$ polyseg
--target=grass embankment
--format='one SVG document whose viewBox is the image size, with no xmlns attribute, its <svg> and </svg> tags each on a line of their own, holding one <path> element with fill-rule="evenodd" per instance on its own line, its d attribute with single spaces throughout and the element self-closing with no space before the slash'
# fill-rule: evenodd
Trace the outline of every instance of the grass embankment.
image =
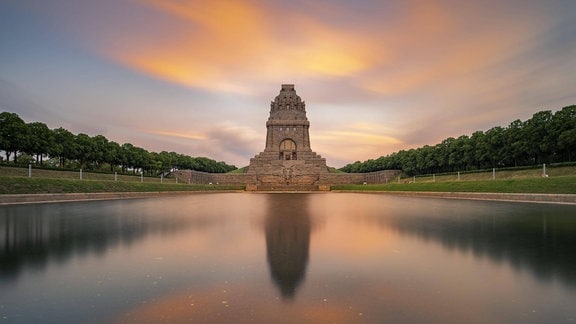
<svg viewBox="0 0 576 324">
<path fill-rule="evenodd" d="M 28 169 L 5 167 L 0 167 L 0 194 L 33 194 L 56 193 L 89 193 L 112 192 L 153 192 L 176 191 L 206 191 L 229 190 L 244 190 L 244 186 L 234 185 L 205 185 L 177 183 L 175 178 L 165 178 L 145 177 L 125 175 L 118 175 L 102 173 L 93 173 L 83 172 L 81 181 L 79 172 L 35 169 L 32 170 L 32 177 L 28 177 Z"/>
<path fill-rule="evenodd" d="M 241 174 L 246 173 L 246 172 L 248 168 L 248 166 L 247 166 L 233 170 L 227 173 L 234 174 Z"/>
<path fill-rule="evenodd" d="M 494 181 L 492 172 L 461 173 L 459 181 L 456 174 L 451 174 L 401 179 L 387 184 L 369 185 L 338 185 L 332 186 L 332 190 L 377 191 L 411 191 L 434 192 L 478 192 L 513 193 L 576 194 L 576 167 L 572 166 L 565 167 L 551 167 L 547 169 L 548 178 L 541 177 L 542 169 L 501 170 L 496 172 Z M 76 193 L 123 192 L 201 191 L 234 190 L 244 190 L 245 186 L 237 185 L 194 185 L 177 182 L 175 178 L 144 177 L 127 175 L 117 175 L 106 173 L 83 173 L 80 181 L 80 172 L 36 169 L 32 169 L 32 177 L 28 177 L 28 168 L 0 167 L 0 194 Z"/>
<path fill-rule="evenodd" d="M 169 184 L 175 184 L 177 180 L 173 177 L 164 178 L 156 177 L 151 177 L 127 174 L 118 174 L 102 172 L 86 172 L 61 170 L 47 169 L 37 169 L 35 168 L 31 170 L 32 178 L 64 179 L 79 180 L 81 175 L 82 180 L 96 180 L 107 181 L 130 182 L 158 183 Z M 29 169 L 27 168 L 12 167 L 0 166 L 0 177 L 29 177 Z"/>
<path fill-rule="evenodd" d="M 494 173 L 490 170 L 457 173 L 419 176 L 392 180 L 388 184 L 366 185 L 344 185 L 332 186 L 333 190 L 383 191 L 458 192 L 525 193 L 562 194 L 576 194 L 576 166 L 569 165 L 565 166 L 551 165 L 546 168 L 547 177 L 542 177 L 543 167 L 528 167 L 512 169 L 497 169 Z"/>
<path fill-rule="evenodd" d="M 244 190 L 244 186 L 224 185 L 200 185 L 178 184 L 125 182 L 115 181 L 81 180 L 59 179 L 35 178 L 13 177 L 0 177 L 0 194 L 29 194 L 52 193 L 87 193 L 110 192 L 153 192 L 176 191 L 206 191 L 229 190 Z"/>
<path fill-rule="evenodd" d="M 461 172 L 459 177 L 457 173 L 417 176 L 414 178 L 406 178 L 401 180 L 401 182 L 408 182 L 412 180 L 416 180 L 416 183 L 427 182 L 452 182 L 460 180 L 461 181 L 475 181 L 492 180 L 494 176 L 496 180 L 513 179 L 534 178 L 541 179 L 544 170 L 540 167 L 519 167 L 521 168 L 496 169 L 495 173 L 490 170 L 477 171 Z M 555 165 L 546 167 L 546 174 L 551 178 L 567 176 L 576 176 L 576 166 L 553 166 Z"/>
<path fill-rule="evenodd" d="M 396 183 L 369 185 L 343 185 L 333 186 L 332 190 L 384 191 L 441 192 L 475 192 L 508 193 L 535 193 L 558 194 L 576 194 L 576 176 L 563 176 L 551 178 L 513 178 L 498 180 L 456 181 L 409 183 Z"/>
</svg>

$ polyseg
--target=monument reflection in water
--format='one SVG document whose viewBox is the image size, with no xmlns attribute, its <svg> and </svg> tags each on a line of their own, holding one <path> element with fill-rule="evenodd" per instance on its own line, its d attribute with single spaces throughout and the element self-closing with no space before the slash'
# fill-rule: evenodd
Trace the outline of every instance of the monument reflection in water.
<svg viewBox="0 0 576 324">
<path fill-rule="evenodd" d="M 293 298 L 297 289 L 302 283 L 305 278 L 309 255 L 311 229 L 312 227 L 311 221 L 307 208 L 308 196 L 297 195 L 293 194 L 287 196 L 282 199 L 275 199 L 275 196 L 269 196 L 268 205 L 268 211 L 265 222 L 267 258 L 270 269 L 271 276 L 284 298 L 289 300 Z"/>
<path fill-rule="evenodd" d="M 11 206 L 0 207 L 0 322 L 16 323 L 157 322 L 272 322 L 276 323 L 315 322 L 361 323 L 404 322 L 480 323 L 490 322 L 554 323 L 576 321 L 576 261 L 573 256 L 576 243 L 576 206 L 407 198 L 376 194 L 297 193 L 283 194 L 228 194 L 222 193 L 132 200 Z"/>
</svg>

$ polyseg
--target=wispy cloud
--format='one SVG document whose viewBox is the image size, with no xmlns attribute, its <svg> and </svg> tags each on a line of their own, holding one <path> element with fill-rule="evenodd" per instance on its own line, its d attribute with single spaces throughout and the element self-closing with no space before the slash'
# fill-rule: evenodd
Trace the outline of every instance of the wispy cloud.
<svg viewBox="0 0 576 324">
<path fill-rule="evenodd" d="M 173 132 L 161 130 L 149 130 L 148 133 L 166 136 L 175 137 L 194 140 L 204 140 L 208 138 L 204 135 L 201 135 L 189 133 L 183 133 Z"/>
<path fill-rule="evenodd" d="M 113 131 L 138 145 L 149 145 L 151 150 L 177 148 L 190 155 L 204 155 L 238 164 L 247 164 L 249 158 L 263 149 L 268 106 L 281 83 L 295 83 L 298 92 L 306 102 L 311 127 L 313 149 L 337 166 L 352 161 L 378 157 L 400 149 L 435 143 L 449 136 L 457 136 L 527 118 L 540 109 L 558 109 L 576 100 L 573 90 L 576 48 L 573 38 L 576 28 L 576 3 L 552 0 L 545 2 L 533 0 L 489 1 L 336 1 L 174 0 L 112 0 L 92 1 L 54 0 L 49 2 L 19 1 L 0 8 L 0 28 L 11 33 L 0 33 L 0 42 L 11 45 L 0 48 L 0 78 L 25 90 L 25 94 L 9 93 L 12 102 L 31 102 L 44 105 L 46 110 L 29 108 L 28 115 L 39 120 L 63 117 L 68 125 L 108 130 L 107 136 L 115 140 Z"/>
<path fill-rule="evenodd" d="M 220 0 L 207 2 L 191 1 L 176 1 L 143 0 L 136 2 L 154 9 L 163 14 L 173 16 L 167 23 L 156 26 L 167 35 L 162 40 L 141 38 L 137 35 L 123 43 L 111 40 L 114 46 L 99 48 L 105 55 L 120 63 L 149 75 L 183 85 L 217 91 L 227 91 L 239 93 L 250 93 L 255 82 L 278 80 L 288 77 L 335 76 L 339 77 L 352 75 L 369 67 L 372 46 L 368 38 L 348 32 L 345 26 L 331 26 L 322 24 L 311 16 L 298 11 L 279 11 L 276 7 L 259 2 Z"/>
</svg>

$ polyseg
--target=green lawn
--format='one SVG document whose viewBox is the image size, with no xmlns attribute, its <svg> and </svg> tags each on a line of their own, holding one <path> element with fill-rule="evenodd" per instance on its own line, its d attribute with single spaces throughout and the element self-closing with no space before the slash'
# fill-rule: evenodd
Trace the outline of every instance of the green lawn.
<svg viewBox="0 0 576 324">
<path fill-rule="evenodd" d="M 540 167 L 523 167 L 525 168 L 511 169 L 496 169 L 496 171 L 493 175 L 492 170 L 488 170 L 472 172 L 460 172 L 460 181 L 473 181 L 492 180 L 493 176 L 494 176 L 496 180 L 513 179 L 524 178 L 542 178 L 543 169 Z M 450 173 L 452 174 L 447 174 L 416 176 L 416 183 L 423 182 L 451 182 L 458 181 L 458 173 Z M 576 176 L 576 166 L 555 166 L 553 165 L 546 168 L 546 173 L 552 178 L 567 176 Z M 405 178 L 400 182 L 408 182 L 414 178 Z"/>
<path fill-rule="evenodd" d="M 100 172 L 90 172 L 84 171 L 82 174 L 82 179 L 85 180 L 117 181 L 126 182 L 165 183 L 176 183 L 176 179 L 173 177 L 165 178 L 144 176 L 143 178 L 139 175 L 123 174 L 119 174 Z M 68 171 L 48 169 L 37 169 L 35 168 L 31 170 L 32 178 L 68 179 L 73 180 L 80 180 L 80 171 Z M 17 177 L 28 177 L 29 173 L 29 168 L 24 168 L 0 166 L 0 177 L 12 176 Z"/>
<path fill-rule="evenodd" d="M 492 172 L 462 173 L 459 182 L 456 175 L 443 175 L 424 177 L 416 177 L 416 183 L 410 183 L 414 178 L 408 178 L 386 184 L 370 185 L 338 185 L 332 186 L 332 190 L 392 191 L 460 192 L 532 193 L 569 194 L 576 194 L 576 167 L 549 167 L 546 172 L 551 176 L 545 178 L 541 177 L 541 169 L 502 170 L 496 172 L 496 180 L 492 180 Z M 28 168 L 0 167 L 0 194 L 55 193 L 121 192 L 195 191 L 216 190 L 244 190 L 245 186 L 233 185 L 195 185 L 176 183 L 175 178 L 144 177 L 127 175 L 117 175 L 106 173 L 82 173 L 82 181 L 78 171 L 68 171 L 32 169 L 32 177 L 28 177 Z"/>
<path fill-rule="evenodd" d="M 399 183 L 395 183 L 371 185 L 344 185 L 332 186 L 332 190 L 351 190 L 374 191 L 412 191 L 435 192 L 483 192 L 506 193 L 538 193 L 561 194 L 576 194 L 576 176 L 559 176 L 561 177 L 537 178 L 511 178 L 499 180 L 458 181 L 433 182 Z"/>
<path fill-rule="evenodd" d="M 222 185 L 197 185 L 166 183 L 135 182 L 95 180 L 83 180 L 40 178 L 14 177 L 0 177 L 0 194 L 28 194 L 51 193 L 84 193 L 107 192 L 151 192 L 174 191 L 204 191 L 227 190 L 244 190 L 244 186 Z"/>
</svg>

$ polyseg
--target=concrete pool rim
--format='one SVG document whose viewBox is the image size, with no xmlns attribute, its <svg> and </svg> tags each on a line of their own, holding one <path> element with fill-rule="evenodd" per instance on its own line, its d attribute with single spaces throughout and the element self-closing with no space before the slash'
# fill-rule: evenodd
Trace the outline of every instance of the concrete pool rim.
<svg viewBox="0 0 576 324">
<path fill-rule="evenodd" d="M 222 193 L 247 193 L 251 194 L 268 193 L 289 193 L 276 191 L 270 192 L 248 192 L 241 190 L 220 190 L 216 191 L 176 191 L 154 192 L 117 192 L 95 193 L 67 193 L 45 194 L 6 194 L 0 195 L 0 206 L 7 205 L 80 201 L 107 200 L 125 199 L 146 198 L 211 193 L 215 194 Z M 400 191 L 365 191 L 343 190 L 334 190 L 329 192 L 308 191 L 288 192 L 291 193 L 351 193 L 374 194 L 393 195 L 398 196 L 455 199 L 484 200 L 521 202 L 566 204 L 576 205 L 576 194 L 552 194 L 530 193 L 491 193 L 469 192 L 422 192 Z"/>
</svg>

